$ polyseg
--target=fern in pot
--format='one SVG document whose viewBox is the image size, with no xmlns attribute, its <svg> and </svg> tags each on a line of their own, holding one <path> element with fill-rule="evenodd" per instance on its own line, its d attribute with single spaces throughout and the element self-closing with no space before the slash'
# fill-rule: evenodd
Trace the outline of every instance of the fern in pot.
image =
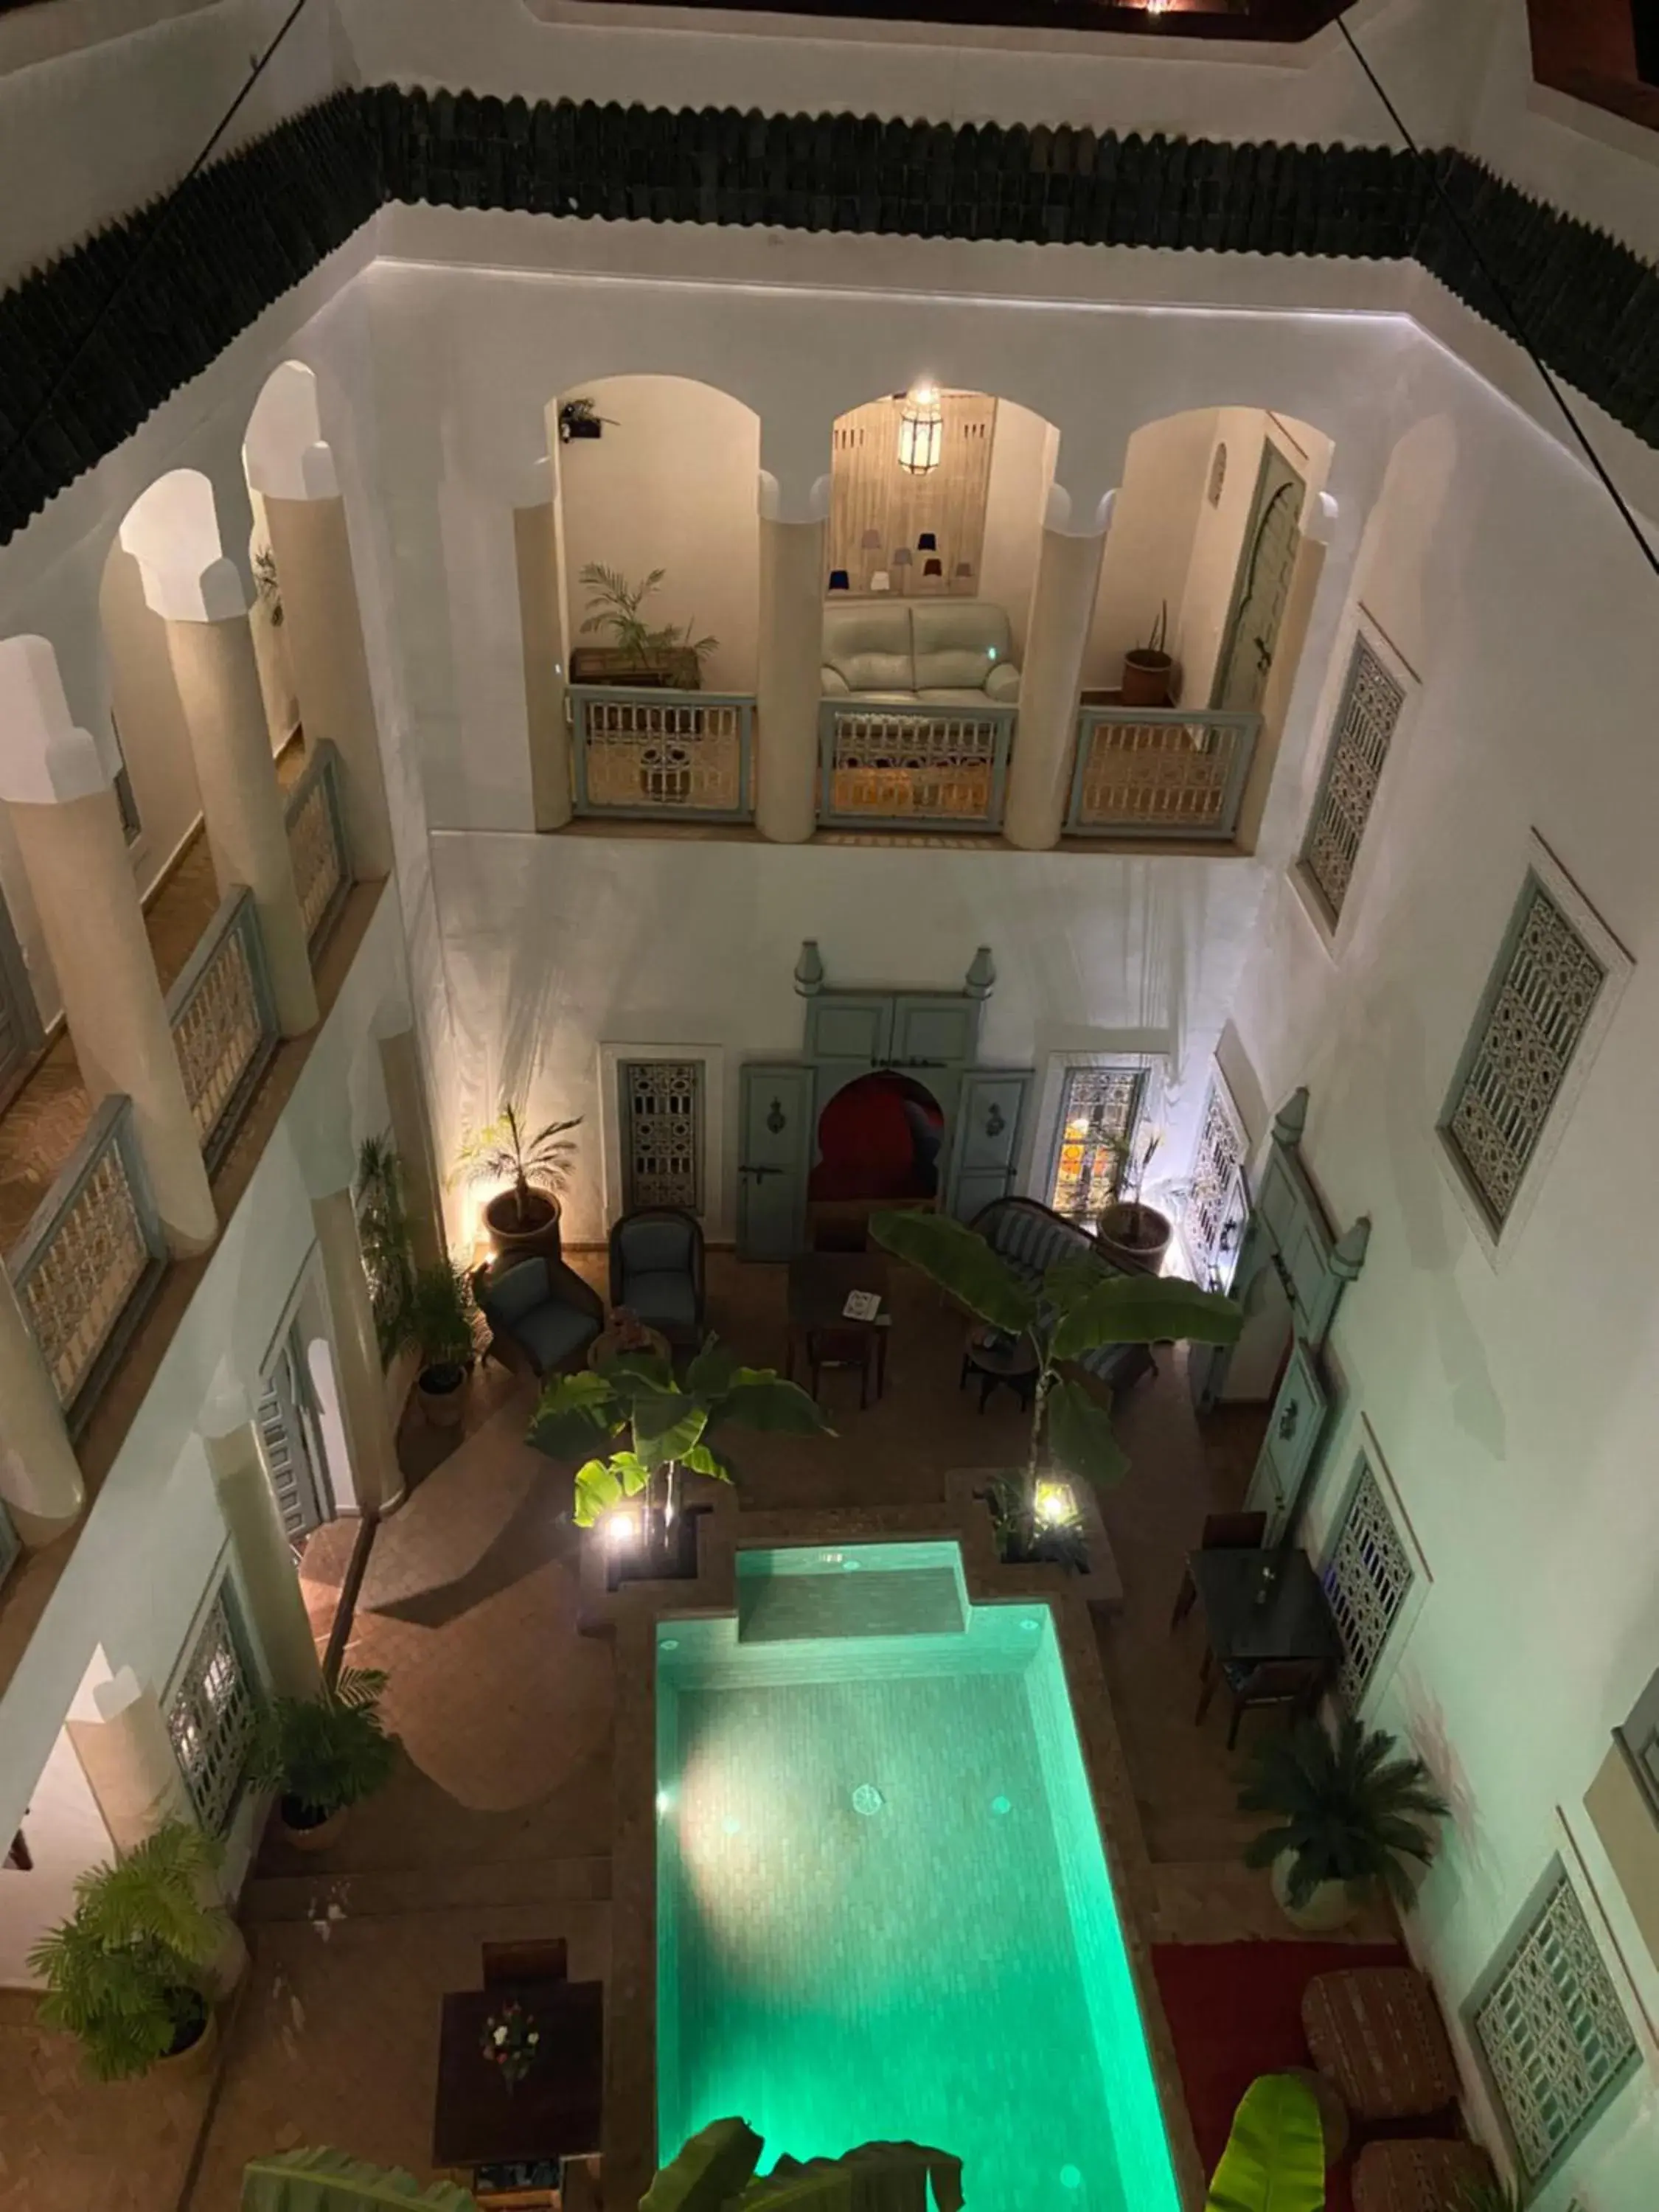
<svg viewBox="0 0 1659 2212">
<path fill-rule="evenodd" d="M 28 1968 L 46 1984 L 38 2014 L 43 2025 L 76 2037 L 88 2071 L 98 2081 L 114 2081 L 139 2075 L 166 2062 L 203 2063 L 213 2041 L 213 2014 L 207 1990 L 230 1925 L 223 1907 L 211 1902 L 210 1879 L 222 1856 L 217 1842 L 193 1824 L 172 1820 L 112 1863 L 88 1869 L 76 1880 L 73 1915 L 43 1937 L 29 1954 Z"/>
<path fill-rule="evenodd" d="M 1265 1737 L 1257 1746 L 1237 1801 L 1240 1810 L 1278 1816 L 1244 1850 L 1246 1864 L 1272 1868 L 1274 1895 L 1291 1923 L 1312 1932 L 1345 1925 L 1381 1887 L 1403 1907 L 1413 1902 L 1416 1881 L 1410 1867 L 1427 1868 L 1437 1845 L 1437 1824 L 1449 1810 L 1422 1759 L 1398 1751 L 1397 1738 L 1345 1716 L 1334 1737 L 1316 1718 L 1304 1719 L 1284 1733 Z"/>
<path fill-rule="evenodd" d="M 257 1786 L 279 1791 L 278 1816 L 286 1840 L 297 1850 L 319 1850 L 337 1838 L 349 1808 L 385 1785 L 395 1767 L 399 1743 L 386 1729 L 379 1711 L 387 1677 L 379 1670 L 344 1668 L 332 1685 L 325 1683 L 312 1698 L 273 1698 L 262 1712 L 250 1756 L 249 1776 Z"/>
<path fill-rule="evenodd" d="M 465 1413 L 466 1384 L 475 1357 L 474 1304 L 470 1284 L 465 1272 L 447 1257 L 415 1273 L 406 1297 L 403 1318 L 405 1343 L 417 1353 L 421 1363 L 416 1382 L 417 1398 L 427 1420 L 436 1428 L 459 1426 Z"/>
</svg>

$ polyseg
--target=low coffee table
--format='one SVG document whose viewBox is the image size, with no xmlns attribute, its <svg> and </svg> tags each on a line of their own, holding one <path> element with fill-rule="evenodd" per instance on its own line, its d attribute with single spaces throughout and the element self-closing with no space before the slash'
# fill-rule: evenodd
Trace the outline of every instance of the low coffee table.
<svg viewBox="0 0 1659 2212">
<path fill-rule="evenodd" d="M 993 1391 L 1000 1384 L 1011 1390 L 1024 1410 L 1030 1409 L 1039 1370 L 1038 1355 L 1028 1334 L 1009 1340 L 1005 1332 L 993 1332 L 981 1323 L 970 1328 L 964 1341 L 958 1389 L 966 1386 L 971 1375 L 978 1376 L 981 1413 Z"/>
</svg>

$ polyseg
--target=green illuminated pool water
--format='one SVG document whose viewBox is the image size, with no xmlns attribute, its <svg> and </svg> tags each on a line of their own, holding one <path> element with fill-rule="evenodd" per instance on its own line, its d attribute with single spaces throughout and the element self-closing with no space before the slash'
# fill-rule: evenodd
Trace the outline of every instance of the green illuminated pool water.
<svg viewBox="0 0 1659 2212">
<path fill-rule="evenodd" d="M 835 2154 L 867 2139 L 913 2139 L 960 2155 L 969 2206 L 1051 2212 L 1176 2212 L 1177 2195 L 1141 2022 L 1051 1623 L 1045 1607 L 969 1607 L 953 1545 L 896 1545 L 741 1555 L 738 1619 L 664 1623 L 658 1641 L 659 2120 L 664 2156 L 713 2118 L 738 2113 L 766 2137 L 766 2159 Z"/>
</svg>

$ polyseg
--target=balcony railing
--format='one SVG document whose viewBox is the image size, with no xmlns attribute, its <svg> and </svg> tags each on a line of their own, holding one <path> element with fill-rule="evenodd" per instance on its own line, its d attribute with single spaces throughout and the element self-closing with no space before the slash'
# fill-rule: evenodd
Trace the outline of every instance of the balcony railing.
<svg viewBox="0 0 1659 2212">
<path fill-rule="evenodd" d="M 278 1030 L 258 915 L 251 893 L 238 887 L 224 899 L 188 963 L 167 995 L 167 1009 L 189 1103 L 207 1164 L 213 1168 L 231 1139 L 278 1042 Z"/>
<path fill-rule="evenodd" d="M 352 878 L 343 817 L 337 757 L 331 742 L 321 741 L 288 797 L 285 812 L 289 848 L 299 902 L 313 955 L 325 939 L 349 893 Z"/>
<path fill-rule="evenodd" d="M 1221 711 L 1089 707 L 1079 714 L 1073 790 L 1066 827 L 1069 834 L 1152 840 L 1226 842 L 1235 836 L 1242 797 L 1261 726 L 1260 714 Z"/>
<path fill-rule="evenodd" d="M 890 708 L 826 697 L 820 708 L 820 823 L 831 827 L 937 827 L 995 831 L 1001 823 L 1015 714 L 1013 707 Z"/>
<path fill-rule="evenodd" d="M 583 817 L 744 821 L 752 817 L 751 775 L 753 700 L 749 696 L 640 688 L 572 685 L 565 693 L 573 735 L 575 814 Z"/>
<path fill-rule="evenodd" d="M 16 1291 L 73 1431 L 83 1425 L 104 1380 L 142 1315 L 167 1265 L 164 1242 L 134 1131 L 131 1098 L 117 1095 L 104 1099 L 76 1148 L 7 1261 Z"/>
</svg>

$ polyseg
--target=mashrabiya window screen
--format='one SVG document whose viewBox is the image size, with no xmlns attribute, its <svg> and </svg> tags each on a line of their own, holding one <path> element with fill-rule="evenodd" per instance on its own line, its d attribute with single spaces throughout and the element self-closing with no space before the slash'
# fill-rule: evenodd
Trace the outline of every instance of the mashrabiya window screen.
<svg viewBox="0 0 1659 2212">
<path fill-rule="evenodd" d="M 661 1060 L 625 1061 L 619 1071 L 623 1107 L 622 1143 L 625 1204 L 628 1210 L 653 1206 L 672 1206 L 696 1214 L 702 1211 L 702 1064 L 696 1060 Z"/>
<path fill-rule="evenodd" d="M 1246 1140 L 1240 1120 L 1222 1080 L 1214 1076 L 1208 1090 L 1188 1189 L 1182 1207 L 1182 1229 L 1188 1255 L 1200 1272 L 1206 1272 L 1220 1258 L 1219 1242 L 1225 1225 L 1233 1180 L 1243 1170 Z"/>
<path fill-rule="evenodd" d="M 208 1612 L 172 1699 L 167 1717 L 170 1739 L 198 1816 L 205 1829 L 217 1835 L 228 1826 L 237 1802 L 257 1716 L 253 1688 L 222 1585 Z"/>
<path fill-rule="evenodd" d="M 1500 1231 L 1509 1213 L 1607 976 L 1607 969 L 1535 874 L 1529 873 L 1506 947 L 1490 985 L 1443 1122 L 1443 1133 L 1492 1228 Z"/>
<path fill-rule="evenodd" d="M 1337 1684 L 1339 1693 L 1350 1711 L 1357 1711 L 1415 1577 L 1415 1569 L 1398 1532 L 1379 1482 L 1367 1459 L 1364 1457 L 1322 1577 L 1338 1632 L 1342 1654 Z"/>
<path fill-rule="evenodd" d="M 1364 632 L 1357 634 L 1316 800 L 1303 846 L 1301 864 L 1332 924 L 1339 919 L 1406 694 Z"/>
<path fill-rule="evenodd" d="M 1117 1196 L 1145 1092 L 1146 1073 L 1139 1069 L 1079 1066 L 1066 1071 L 1060 1119 L 1060 1138 L 1049 1202 L 1054 1211 L 1081 1224 L 1098 1216 Z"/>
<path fill-rule="evenodd" d="M 1544 2176 L 1591 2122 L 1634 2068 L 1639 2051 L 1630 2024 L 1571 1883 L 1558 1861 L 1543 1896 L 1512 1942 L 1492 1983 L 1470 2014 L 1472 2029 L 1528 2183 Z"/>
</svg>

